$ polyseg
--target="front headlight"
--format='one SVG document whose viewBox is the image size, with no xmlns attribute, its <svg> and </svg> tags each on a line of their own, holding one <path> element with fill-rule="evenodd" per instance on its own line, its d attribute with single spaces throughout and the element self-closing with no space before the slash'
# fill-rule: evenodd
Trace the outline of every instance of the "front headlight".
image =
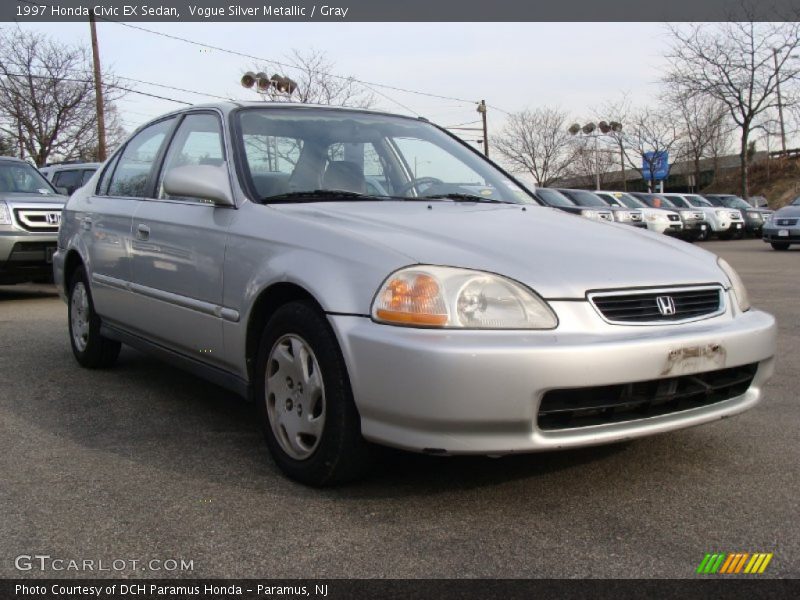
<svg viewBox="0 0 800 600">
<path fill-rule="evenodd" d="M 593 219 L 598 217 L 598 213 L 596 211 L 592 210 L 581 210 L 581 215 L 584 217 L 588 218 Z"/>
<path fill-rule="evenodd" d="M 0 201 L 0 225 L 12 225 L 11 215 L 8 206 L 4 201 Z"/>
<path fill-rule="evenodd" d="M 748 212 L 748 216 L 752 219 L 761 219 L 761 214 L 757 212 Z"/>
<path fill-rule="evenodd" d="M 621 221 L 622 222 L 631 220 L 631 213 L 628 211 L 615 211 L 615 216 L 617 216 L 617 220 Z"/>
<path fill-rule="evenodd" d="M 737 273 L 728 262 L 721 258 L 718 258 L 718 264 L 728 278 L 730 282 L 739 307 L 742 312 L 745 312 L 751 308 L 749 298 L 743 282 Z"/>
<path fill-rule="evenodd" d="M 532 291 L 517 282 L 501 276 L 484 272 L 457 268 L 433 266 L 415 266 L 401 269 L 389 276 L 379 289 L 372 303 L 371 316 L 375 321 L 388 324 L 421 327 L 491 329 L 551 329 L 557 326 L 557 318 L 546 302 Z"/>
<path fill-rule="evenodd" d="M 716 210 L 715 212 L 718 217 L 725 217 L 726 215 L 726 211 L 722 210 Z"/>
</svg>

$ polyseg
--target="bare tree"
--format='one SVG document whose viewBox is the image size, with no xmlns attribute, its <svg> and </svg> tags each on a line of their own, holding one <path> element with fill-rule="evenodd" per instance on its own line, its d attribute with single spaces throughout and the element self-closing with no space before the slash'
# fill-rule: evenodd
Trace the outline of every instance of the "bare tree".
<svg viewBox="0 0 800 600">
<path fill-rule="evenodd" d="M 355 81 L 354 77 L 336 75 L 335 65 L 324 52 L 312 49 L 304 53 L 294 49 L 283 63 L 290 64 L 294 67 L 287 75 L 297 82 L 297 90 L 290 96 L 275 94 L 270 99 L 277 101 L 290 101 L 315 104 L 368 108 L 375 105 L 376 101 L 373 93 L 362 84 Z M 270 75 L 274 72 L 285 71 L 284 66 L 268 63 L 258 69 Z"/>
<path fill-rule="evenodd" d="M 539 186 L 547 186 L 567 172 L 571 161 L 571 136 L 567 130 L 567 113 L 558 109 L 545 107 L 532 110 L 527 109 L 510 115 L 500 134 L 493 141 L 494 146 L 514 172 L 530 174 Z"/>
<path fill-rule="evenodd" d="M 596 139 L 589 137 L 576 137 L 572 139 L 575 145 L 570 156 L 570 163 L 567 173 L 571 176 L 581 177 L 592 181 L 594 186 L 595 179 L 599 181 L 600 189 L 604 189 L 608 183 L 609 178 L 615 167 L 617 159 L 615 150 L 604 144 L 600 144 Z"/>
<path fill-rule="evenodd" d="M 656 161 L 661 160 L 664 155 L 672 152 L 679 144 L 681 140 L 681 131 L 674 118 L 666 112 L 662 112 L 646 107 L 632 114 L 624 131 L 624 152 L 626 160 L 629 166 L 637 171 L 641 170 L 651 189 L 655 186 Z"/>
<path fill-rule="evenodd" d="M 669 105 L 680 124 L 681 132 L 681 143 L 677 158 L 692 161 L 695 185 L 700 186 L 701 160 L 712 155 L 715 145 L 724 138 L 728 137 L 730 132 L 727 108 L 716 98 L 701 94 L 691 94 L 679 89 L 672 89 L 669 97 Z"/>
<path fill-rule="evenodd" d="M 96 112 L 91 65 L 84 48 L 58 43 L 39 33 L 0 29 L 0 113 L 5 117 L 0 124 L 0 131 L 21 144 L 27 154 L 40 166 L 45 165 L 50 157 L 77 158 L 89 148 L 97 146 Z M 111 106 L 120 93 L 112 90 L 107 96 L 107 105 Z"/>
<path fill-rule="evenodd" d="M 793 55 L 800 45 L 800 22 L 767 23 L 731 22 L 732 23 L 677 25 L 668 27 L 674 43 L 668 57 L 672 65 L 665 81 L 688 94 L 711 96 L 723 104 L 739 129 L 740 147 L 741 193 L 746 198 L 749 194 L 748 170 L 749 166 L 748 148 L 751 132 L 760 114 L 778 105 L 777 90 L 780 86 L 783 102 L 790 107 L 798 102 L 797 80 L 800 73 L 800 65 Z"/>
</svg>

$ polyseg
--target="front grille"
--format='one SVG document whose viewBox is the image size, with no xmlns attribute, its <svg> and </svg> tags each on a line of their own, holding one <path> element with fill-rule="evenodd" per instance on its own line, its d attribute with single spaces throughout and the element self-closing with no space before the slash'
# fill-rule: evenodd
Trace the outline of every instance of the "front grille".
<svg viewBox="0 0 800 600">
<path fill-rule="evenodd" d="M 742 214 L 738 211 L 732 211 L 728 213 L 731 220 L 742 220 Z"/>
<path fill-rule="evenodd" d="M 590 300 L 605 319 L 612 322 L 627 323 L 675 322 L 705 317 L 720 312 L 722 307 L 721 289 L 717 287 L 639 292 L 603 293 L 590 295 Z"/>
<path fill-rule="evenodd" d="M 667 216 L 669 220 L 675 222 L 680 221 L 680 219 L 679 215 L 675 214 L 668 214 Z"/>
<path fill-rule="evenodd" d="M 779 226 L 792 226 L 797 225 L 798 219 L 794 218 L 780 218 L 775 220 L 775 224 Z"/>
<path fill-rule="evenodd" d="M 538 413 L 538 427 L 543 430 L 560 430 L 630 421 L 674 413 L 710 405 L 740 396 L 749 388 L 756 373 L 758 364 L 752 364 L 697 374 L 616 385 L 552 390 L 544 393 Z"/>
<path fill-rule="evenodd" d="M 598 215 L 599 219 L 610 221 L 614 221 L 612 213 L 608 212 L 599 212 Z"/>
<path fill-rule="evenodd" d="M 630 213 L 631 222 L 632 221 L 637 222 L 641 222 L 642 220 L 642 214 L 640 213 Z"/>
<path fill-rule="evenodd" d="M 58 231 L 61 219 L 61 210 L 53 208 L 49 209 L 29 209 L 14 209 L 14 214 L 17 222 L 24 230 L 35 232 L 54 232 Z"/>
<path fill-rule="evenodd" d="M 703 212 L 699 212 L 694 212 L 691 217 L 695 220 L 704 220 L 705 216 Z"/>
</svg>

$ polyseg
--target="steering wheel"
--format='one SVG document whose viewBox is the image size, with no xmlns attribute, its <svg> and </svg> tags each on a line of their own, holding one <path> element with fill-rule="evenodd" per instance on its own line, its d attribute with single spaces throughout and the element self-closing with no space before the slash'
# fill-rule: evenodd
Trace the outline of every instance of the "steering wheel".
<svg viewBox="0 0 800 600">
<path fill-rule="evenodd" d="M 423 184 L 431 184 L 429 185 L 443 184 L 444 182 L 440 179 L 433 177 L 419 177 L 411 180 L 399 188 L 396 193 L 399 195 L 405 195 L 413 187 Z"/>
</svg>

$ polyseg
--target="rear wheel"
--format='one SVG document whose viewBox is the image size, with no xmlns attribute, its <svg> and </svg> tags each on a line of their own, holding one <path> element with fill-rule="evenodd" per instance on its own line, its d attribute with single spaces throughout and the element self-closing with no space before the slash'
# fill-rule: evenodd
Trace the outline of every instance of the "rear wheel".
<svg viewBox="0 0 800 600">
<path fill-rule="evenodd" d="M 287 476 L 302 483 L 315 486 L 331 485 L 358 478 L 366 472 L 372 461 L 372 447 L 361 437 L 360 418 L 355 405 L 345 364 L 335 336 L 325 316 L 310 302 L 290 302 L 278 309 L 268 322 L 262 334 L 257 361 L 255 393 L 263 431 L 271 454 L 278 465 Z"/>
<path fill-rule="evenodd" d="M 114 364 L 119 354 L 121 346 L 119 342 L 103 337 L 100 333 L 101 320 L 95 312 L 92 297 L 84 267 L 82 266 L 76 269 L 71 279 L 68 296 L 68 318 L 70 342 L 74 356 L 81 366 L 88 368 L 107 368 Z"/>
<path fill-rule="evenodd" d="M 782 242 L 771 242 L 771 245 L 774 250 L 783 251 L 788 250 L 790 246 L 790 243 Z"/>
</svg>

